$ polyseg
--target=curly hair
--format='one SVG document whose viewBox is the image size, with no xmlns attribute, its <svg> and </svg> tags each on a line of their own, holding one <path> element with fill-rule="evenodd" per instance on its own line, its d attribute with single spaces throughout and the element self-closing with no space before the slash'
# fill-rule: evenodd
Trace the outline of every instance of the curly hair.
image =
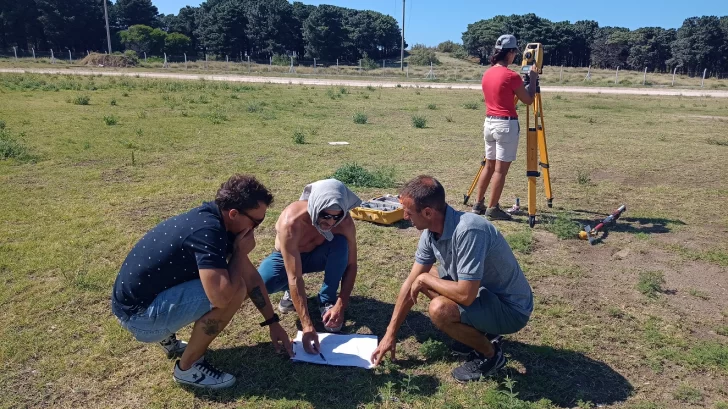
<svg viewBox="0 0 728 409">
<path fill-rule="evenodd" d="M 216 195 L 215 202 L 221 210 L 227 210 L 235 209 L 239 211 L 243 211 L 260 207 L 258 202 L 262 202 L 269 206 L 273 203 L 274 198 L 270 191 L 253 176 L 245 174 L 235 174 L 225 181 L 221 186 Z"/>
<path fill-rule="evenodd" d="M 426 175 L 419 175 L 405 184 L 400 193 L 400 197 L 406 197 L 412 199 L 418 212 L 427 207 L 429 207 L 441 213 L 445 211 L 446 207 L 445 192 L 443 187 L 438 180 L 433 177 Z"/>
</svg>

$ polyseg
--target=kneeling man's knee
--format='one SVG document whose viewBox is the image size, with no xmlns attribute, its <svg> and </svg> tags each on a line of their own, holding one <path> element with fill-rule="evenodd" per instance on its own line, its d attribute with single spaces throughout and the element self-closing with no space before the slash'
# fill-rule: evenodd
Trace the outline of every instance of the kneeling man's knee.
<svg viewBox="0 0 728 409">
<path fill-rule="evenodd" d="M 429 314 L 433 322 L 437 325 L 450 323 L 459 321 L 459 310 L 455 302 L 443 296 L 438 296 L 431 300 L 429 307 Z"/>
</svg>

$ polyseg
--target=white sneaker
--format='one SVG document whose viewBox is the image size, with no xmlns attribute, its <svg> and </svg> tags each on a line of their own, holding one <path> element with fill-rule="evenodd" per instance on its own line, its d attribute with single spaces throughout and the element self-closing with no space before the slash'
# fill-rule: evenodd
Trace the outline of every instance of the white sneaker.
<svg viewBox="0 0 728 409">
<path fill-rule="evenodd" d="M 167 355 L 168 359 L 181 356 L 187 346 L 187 342 L 176 339 L 176 334 L 172 334 L 171 336 L 164 340 L 158 343 Z"/>
<path fill-rule="evenodd" d="M 179 366 L 179 359 L 175 365 L 173 378 L 177 382 L 183 384 L 204 388 L 213 389 L 217 389 L 229 387 L 235 383 L 236 379 L 232 374 L 226 373 L 215 368 L 205 360 L 203 356 L 192 365 L 190 369 L 183 371 Z"/>
<path fill-rule="evenodd" d="M 295 308 L 292 299 L 288 290 L 286 290 L 283 295 L 279 303 L 279 304 L 278 308 L 280 312 L 284 314 L 289 313 L 295 311 Z"/>
</svg>

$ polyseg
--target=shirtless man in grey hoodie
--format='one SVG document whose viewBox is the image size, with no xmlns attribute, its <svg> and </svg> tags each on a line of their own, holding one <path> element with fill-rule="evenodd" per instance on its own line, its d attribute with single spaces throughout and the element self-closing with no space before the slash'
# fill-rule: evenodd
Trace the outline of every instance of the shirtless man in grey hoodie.
<svg viewBox="0 0 728 409">
<path fill-rule="evenodd" d="M 357 249 L 355 224 L 348 212 L 360 204 L 362 200 L 337 179 L 327 179 L 312 183 L 306 186 L 299 200 L 292 203 L 283 210 L 276 223 L 275 251 L 262 262 L 258 269 L 269 294 L 285 291 L 278 308 L 283 314 L 297 310 L 303 330 L 302 340 L 305 351 L 311 353 L 319 353 L 319 340 L 307 308 L 307 298 L 303 278 L 304 274 L 324 271 L 324 280 L 318 295 L 319 307 L 325 330 L 331 332 L 339 332 L 343 326 L 344 316 L 357 274 Z M 337 298 L 337 291 L 341 283 L 341 290 Z"/>
</svg>

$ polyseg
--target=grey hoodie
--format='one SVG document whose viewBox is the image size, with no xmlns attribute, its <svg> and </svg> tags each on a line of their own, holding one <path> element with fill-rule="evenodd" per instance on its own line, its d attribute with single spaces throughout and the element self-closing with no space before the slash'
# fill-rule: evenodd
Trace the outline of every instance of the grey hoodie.
<svg viewBox="0 0 728 409">
<path fill-rule="evenodd" d="M 334 207 L 337 207 L 344 211 L 344 218 L 340 219 L 332 228 L 341 223 L 348 214 L 350 210 L 360 205 L 362 201 L 359 197 L 341 182 L 335 179 L 326 179 L 309 184 L 305 187 L 299 200 L 308 200 L 308 212 L 311 218 L 313 226 L 324 236 L 327 241 L 333 240 L 334 236 L 331 231 L 323 231 L 316 222 L 321 211 Z"/>
</svg>

